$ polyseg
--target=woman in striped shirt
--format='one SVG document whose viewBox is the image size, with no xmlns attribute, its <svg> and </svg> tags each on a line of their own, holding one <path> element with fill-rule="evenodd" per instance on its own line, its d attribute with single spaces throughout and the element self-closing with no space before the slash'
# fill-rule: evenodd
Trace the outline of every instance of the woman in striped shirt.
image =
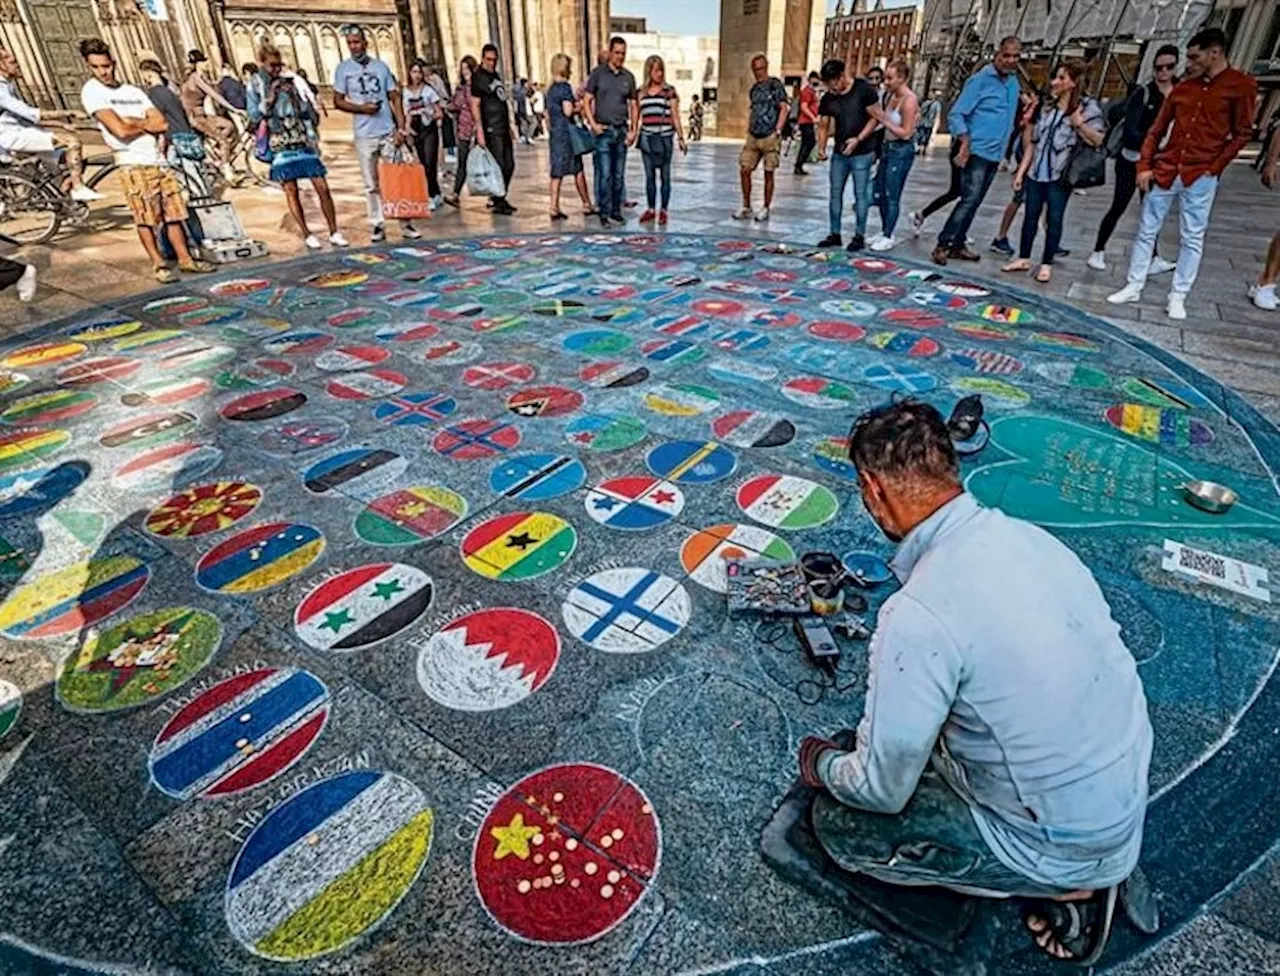
<svg viewBox="0 0 1280 976">
<path fill-rule="evenodd" d="M 657 201 L 657 175 L 662 174 L 661 207 L 656 216 L 660 225 L 667 225 L 671 188 L 671 164 L 673 156 L 673 138 L 678 141 L 681 151 L 687 153 L 687 146 L 682 129 L 677 94 L 674 88 L 666 84 L 664 59 L 657 55 L 652 55 L 646 61 L 644 67 L 644 82 L 639 93 L 640 127 L 638 138 L 646 177 L 647 210 L 640 217 L 641 223 L 655 220 L 655 205 Z"/>
</svg>

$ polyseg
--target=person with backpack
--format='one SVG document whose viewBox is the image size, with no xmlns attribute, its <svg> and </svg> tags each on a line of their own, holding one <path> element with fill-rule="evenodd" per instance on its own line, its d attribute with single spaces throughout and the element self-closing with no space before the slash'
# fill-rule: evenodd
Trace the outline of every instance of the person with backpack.
<svg viewBox="0 0 1280 976">
<path fill-rule="evenodd" d="M 1154 57 L 1154 76 L 1147 84 L 1135 89 L 1124 102 L 1123 117 L 1108 132 L 1106 147 L 1108 155 L 1114 158 L 1115 185 L 1112 203 L 1101 222 L 1092 252 L 1086 263 L 1089 267 L 1099 271 L 1106 270 L 1105 251 L 1108 242 L 1120 218 L 1126 210 L 1137 188 L 1137 168 L 1143 140 L 1163 105 L 1165 98 L 1174 87 L 1179 54 L 1176 45 L 1163 45 Z M 1174 270 L 1175 263 L 1153 254 L 1149 274 L 1165 273 Z"/>
</svg>

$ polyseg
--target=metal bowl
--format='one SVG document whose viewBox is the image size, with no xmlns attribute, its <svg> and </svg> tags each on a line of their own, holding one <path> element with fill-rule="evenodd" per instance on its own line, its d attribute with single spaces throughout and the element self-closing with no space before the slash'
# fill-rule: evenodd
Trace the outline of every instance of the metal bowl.
<svg viewBox="0 0 1280 976">
<path fill-rule="evenodd" d="M 1228 511 L 1238 500 L 1238 494 L 1230 488 L 1212 481 L 1196 480 L 1182 485 L 1183 494 L 1188 503 L 1206 512 L 1218 514 Z"/>
</svg>

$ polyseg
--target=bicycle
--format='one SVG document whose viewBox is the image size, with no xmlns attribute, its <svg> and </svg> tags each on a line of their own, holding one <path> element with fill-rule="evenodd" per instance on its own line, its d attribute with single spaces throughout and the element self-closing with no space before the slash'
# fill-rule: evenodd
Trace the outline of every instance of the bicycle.
<svg viewBox="0 0 1280 976">
<path fill-rule="evenodd" d="M 0 161 L 0 239 L 20 245 L 46 243 L 55 236 L 63 223 L 81 226 L 89 212 L 88 205 L 71 199 L 67 191 L 68 173 L 60 158 L 57 166 L 50 166 L 41 156 L 28 156 Z M 84 164 L 87 173 L 90 168 L 97 168 L 85 181 L 93 189 L 117 168 L 110 153 L 86 157 Z"/>
</svg>

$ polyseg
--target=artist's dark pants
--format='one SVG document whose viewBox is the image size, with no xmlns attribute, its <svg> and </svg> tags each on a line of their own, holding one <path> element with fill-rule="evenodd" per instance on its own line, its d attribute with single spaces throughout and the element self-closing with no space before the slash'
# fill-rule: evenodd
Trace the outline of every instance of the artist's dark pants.
<svg viewBox="0 0 1280 976">
<path fill-rule="evenodd" d="M 434 122 L 424 125 L 416 118 L 413 123 L 413 134 L 414 146 L 426 173 L 429 194 L 433 199 L 440 195 L 438 171 L 439 141 L 439 126 Z"/>
<path fill-rule="evenodd" d="M 1025 183 L 1025 207 L 1019 255 L 1023 259 L 1030 258 L 1038 227 L 1041 211 L 1046 211 L 1046 237 L 1041 263 L 1051 265 L 1060 245 L 1065 213 L 1072 189 L 1061 181 L 1042 181 L 1027 179 Z"/>
<path fill-rule="evenodd" d="M 960 185 L 960 201 L 956 205 L 938 237 L 938 245 L 955 249 L 964 248 L 969 229 L 998 169 L 999 163 L 972 155 L 961 172 Z"/>
<path fill-rule="evenodd" d="M 795 169 L 798 173 L 809 160 L 816 145 L 816 139 L 815 124 L 803 124 L 799 124 L 800 142 L 795 165 Z"/>
<path fill-rule="evenodd" d="M 1136 173 L 1137 163 L 1125 159 L 1121 156 L 1117 156 L 1114 161 L 1115 180 L 1113 200 L 1109 209 L 1102 219 L 1094 247 L 1094 251 L 1103 251 L 1119 220 L 1126 210 L 1134 194 L 1137 190 Z M 1140 201 L 1146 195 L 1140 194 Z"/>
<path fill-rule="evenodd" d="M 502 173 L 505 186 L 509 188 L 515 167 L 513 137 L 509 127 L 502 130 L 493 131 L 485 129 L 485 137 L 488 150 L 494 157 Z M 500 198 L 495 198 L 495 204 L 500 201 L 505 202 L 506 198 L 505 194 Z"/>
<path fill-rule="evenodd" d="M 948 189 L 938 196 L 920 211 L 921 219 L 926 218 L 954 201 L 959 199 L 961 195 L 961 179 L 963 170 L 955 165 L 955 155 L 959 146 L 958 140 L 953 140 L 950 159 L 950 181 Z"/>
<path fill-rule="evenodd" d="M 460 195 L 466 181 L 467 160 L 473 141 L 469 140 L 459 140 L 457 144 L 457 155 L 454 188 L 454 196 Z"/>
<path fill-rule="evenodd" d="M 8 259 L 0 258 L 0 292 L 13 285 L 24 275 L 26 266 L 22 264 Z"/>
</svg>

